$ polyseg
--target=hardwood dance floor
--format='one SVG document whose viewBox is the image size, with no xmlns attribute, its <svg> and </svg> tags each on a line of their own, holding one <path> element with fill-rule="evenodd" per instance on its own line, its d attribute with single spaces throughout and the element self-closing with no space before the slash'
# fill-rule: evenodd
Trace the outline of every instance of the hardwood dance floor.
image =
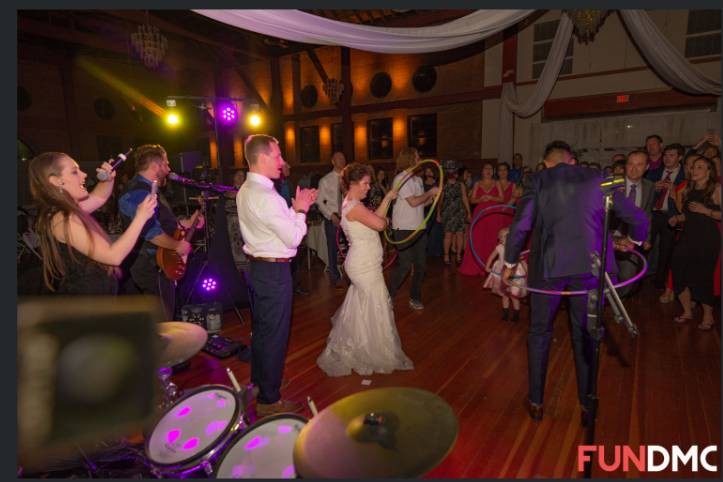
<svg viewBox="0 0 723 482">
<path fill-rule="evenodd" d="M 500 321 L 500 300 L 481 288 L 482 280 L 457 274 L 455 267 L 445 267 L 439 259 L 430 258 L 423 293 L 426 310 L 417 313 L 407 305 L 409 280 L 395 299 L 396 322 L 405 352 L 415 362 L 415 370 L 383 375 L 328 378 L 315 364 L 330 329 L 330 318 L 343 299 L 345 292 L 332 290 L 317 261 L 309 272 L 302 262 L 302 283 L 312 294 L 295 298 L 291 333 L 284 378 L 290 382 L 283 392 L 284 397 L 301 402 L 311 396 L 319 410 L 348 395 L 370 388 L 398 386 L 417 387 L 435 393 L 448 402 L 458 417 L 460 430 L 452 453 L 427 477 L 550 477 L 577 478 L 577 446 L 585 441 L 576 396 L 575 373 L 566 311 L 561 310 L 555 323 L 545 395 L 545 414 L 542 422 L 533 422 L 521 405 L 527 393 L 527 358 L 526 339 L 529 314 L 524 304 L 520 323 Z M 686 450 L 692 445 L 718 445 L 714 463 L 720 468 L 721 416 L 721 370 L 720 323 L 709 333 L 696 329 L 697 322 L 678 325 L 671 320 L 681 310 L 677 304 L 660 304 L 649 282 L 636 297 L 625 304 L 641 334 L 633 340 L 624 328 L 610 321 L 601 354 L 599 381 L 600 404 L 595 442 L 611 450 L 614 445 L 660 445 L 670 449 L 675 444 Z M 191 360 L 191 367 L 173 378 L 183 389 L 211 383 L 230 384 L 224 370 L 230 366 L 240 381 L 249 382 L 250 367 L 234 357 L 220 360 L 201 352 Z M 595 466 L 593 477 L 714 477 L 718 474 L 691 471 L 647 473 L 604 472 Z M 249 310 L 241 311 L 247 321 L 242 326 L 231 312 L 226 314 L 222 334 L 249 342 Z M 364 379 L 372 380 L 370 386 L 361 385 Z"/>
</svg>

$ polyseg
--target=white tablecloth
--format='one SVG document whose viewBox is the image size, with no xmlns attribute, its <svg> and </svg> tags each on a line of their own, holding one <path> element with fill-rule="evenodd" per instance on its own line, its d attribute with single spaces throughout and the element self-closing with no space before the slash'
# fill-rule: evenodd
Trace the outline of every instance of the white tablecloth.
<svg viewBox="0 0 723 482">
<path fill-rule="evenodd" d="M 320 260 L 324 263 L 325 267 L 328 266 L 328 254 L 326 238 L 323 221 L 320 223 L 312 224 L 308 226 L 307 234 L 302 242 L 305 246 L 313 251 Z"/>
</svg>

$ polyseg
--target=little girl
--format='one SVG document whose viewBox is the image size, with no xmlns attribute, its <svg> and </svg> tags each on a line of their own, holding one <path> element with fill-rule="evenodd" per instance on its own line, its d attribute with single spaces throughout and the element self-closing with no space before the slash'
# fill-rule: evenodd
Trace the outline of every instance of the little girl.
<svg viewBox="0 0 723 482">
<path fill-rule="evenodd" d="M 500 230 L 498 234 L 498 244 L 492 252 L 487 260 L 486 265 L 491 272 L 486 279 L 483 287 L 492 289 L 492 292 L 502 297 L 502 303 L 503 309 L 502 316 L 502 320 L 505 321 L 509 319 L 509 311 L 510 297 L 512 298 L 513 312 L 511 319 L 514 322 L 519 321 L 520 302 L 519 299 L 527 295 L 525 288 L 513 286 L 509 288 L 509 296 L 508 293 L 508 287 L 503 284 L 501 278 L 501 273 L 504 268 L 504 257 L 505 245 L 510 228 L 505 227 Z M 519 283 L 524 278 L 516 278 L 526 276 L 527 270 L 527 264 L 521 259 L 515 270 L 513 284 Z"/>
</svg>

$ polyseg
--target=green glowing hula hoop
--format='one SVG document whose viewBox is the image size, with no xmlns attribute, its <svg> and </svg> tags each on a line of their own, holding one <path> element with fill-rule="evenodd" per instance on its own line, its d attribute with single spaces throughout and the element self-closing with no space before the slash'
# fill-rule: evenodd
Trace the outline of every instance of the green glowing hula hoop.
<svg viewBox="0 0 723 482">
<path fill-rule="evenodd" d="M 444 183 L 444 171 L 441 165 L 438 161 L 431 159 L 426 159 L 421 161 L 414 166 L 405 170 L 406 174 L 397 185 L 393 186 L 392 190 L 398 192 L 404 183 L 408 181 L 419 167 L 428 164 L 433 164 L 439 169 L 439 186 L 440 188 L 426 216 L 420 225 L 409 235 L 403 239 L 398 241 L 392 240 L 389 235 L 389 230 L 385 230 L 384 233 L 385 239 L 390 243 L 394 245 L 400 245 L 406 243 L 419 233 L 425 229 L 426 224 L 435 212 L 435 209 L 443 191 Z M 385 218 L 392 203 L 390 203 L 384 213 Z"/>
</svg>

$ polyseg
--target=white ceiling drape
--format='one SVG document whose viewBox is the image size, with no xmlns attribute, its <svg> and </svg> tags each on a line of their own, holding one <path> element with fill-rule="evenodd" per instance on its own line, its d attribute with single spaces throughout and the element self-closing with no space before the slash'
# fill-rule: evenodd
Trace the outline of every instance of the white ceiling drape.
<svg viewBox="0 0 723 482">
<path fill-rule="evenodd" d="M 389 54 L 437 52 L 456 48 L 482 40 L 518 22 L 535 10 L 480 10 L 455 20 L 437 26 L 413 28 L 391 28 L 360 25 L 337 21 L 295 10 L 211 10 L 201 9 L 194 12 L 224 23 L 243 29 L 292 41 L 321 45 L 332 45 L 343 46 L 366 51 Z"/>
<path fill-rule="evenodd" d="M 683 56 L 660 31 L 644 10 L 620 10 L 620 14 L 638 49 L 657 75 L 668 84 L 684 92 L 691 94 L 706 94 L 721 95 L 721 83 L 704 75 Z"/>
</svg>

